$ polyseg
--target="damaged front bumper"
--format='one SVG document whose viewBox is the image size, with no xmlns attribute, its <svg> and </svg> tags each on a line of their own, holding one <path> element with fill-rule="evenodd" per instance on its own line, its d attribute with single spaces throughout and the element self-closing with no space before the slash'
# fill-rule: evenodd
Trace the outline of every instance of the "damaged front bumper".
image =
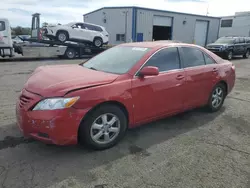
<svg viewBox="0 0 250 188">
<path fill-rule="evenodd" d="M 87 112 L 87 110 L 83 110 L 72 108 L 63 109 L 59 110 L 33 111 L 29 110 L 29 107 L 33 105 L 30 103 L 35 103 L 34 101 L 38 102 L 38 99 L 32 94 L 26 91 L 25 90 L 24 94 L 31 102 L 24 104 L 20 105 L 21 102 L 20 99 L 17 101 L 16 108 L 16 112 L 17 124 L 23 133 L 25 137 L 31 137 L 35 139 L 49 144 L 64 145 L 72 145 L 77 144 L 78 140 L 77 141 L 78 135 L 78 129 L 80 125 L 82 119 Z"/>
</svg>

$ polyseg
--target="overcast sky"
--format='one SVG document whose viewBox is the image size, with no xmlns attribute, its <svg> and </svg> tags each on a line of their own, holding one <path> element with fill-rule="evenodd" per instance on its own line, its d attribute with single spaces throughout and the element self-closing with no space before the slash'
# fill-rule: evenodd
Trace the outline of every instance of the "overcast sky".
<svg viewBox="0 0 250 188">
<path fill-rule="evenodd" d="M 82 21 L 83 19 L 82 15 L 89 12 L 102 7 L 109 6 L 139 6 L 143 7 L 174 11 L 197 14 L 206 15 L 207 9 L 208 8 L 210 16 L 223 16 L 232 15 L 236 12 L 243 11 L 250 11 L 248 0 L 0 0 L 0 18 L 4 17 L 9 19 L 12 26 L 30 26 L 31 22 L 31 14 L 36 13 L 36 12 L 41 13 L 42 22 L 55 23 L 67 23 L 73 21 Z"/>
</svg>

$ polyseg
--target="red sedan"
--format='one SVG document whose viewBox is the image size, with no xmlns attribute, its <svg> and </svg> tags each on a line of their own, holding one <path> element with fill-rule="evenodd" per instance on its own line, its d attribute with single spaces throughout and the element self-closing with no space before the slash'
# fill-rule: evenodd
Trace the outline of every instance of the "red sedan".
<svg viewBox="0 0 250 188">
<path fill-rule="evenodd" d="M 223 104 L 225 98 L 235 85 L 235 66 L 230 62 L 221 58 L 209 51 L 196 45 L 168 42 L 143 42 L 122 44 L 105 51 L 80 65 L 63 65 L 43 66 L 36 69 L 25 84 L 16 105 L 17 123 L 24 135 L 48 143 L 63 145 L 76 144 L 80 141 L 95 149 L 104 149 L 114 146 L 124 136 L 127 129 L 142 124 L 198 107 L 205 106 L 213 112 L 219 110 Z"/>
</svg>

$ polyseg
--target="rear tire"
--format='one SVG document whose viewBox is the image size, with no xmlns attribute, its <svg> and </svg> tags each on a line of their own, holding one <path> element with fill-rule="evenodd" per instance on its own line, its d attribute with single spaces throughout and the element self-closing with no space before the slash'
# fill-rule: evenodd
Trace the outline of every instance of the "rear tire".
<svg viewBox="0 0 250 188">
<path fill-rule="evenodd" d="M 76 50 L 73 48 L 68 48 L 65 52 L 64 57 L 66 57 L 68 59 L 74 59 L 76 56 Z"/>
<path fill-rule="evenodd" d="M 69 38 L 69 36 L 67 32 L 65 31 L 58 31 L 56 36 L 57 40 L 63 43 L 67 41 Z"/>
<path fill-rule="evenodd" d="M 89 114 L 86 118 L 81 125 L 79 130 L 80 142 L 88 147 L 92 149 L 98 150 L 102 150 L 110 148 L 117 144 L 124 136 L 126 132 L 127 128 L 127 118 L 122 109 L 115 105 L 106 104 L 108 105 L 103 105 L 99 107 Z"/>
<path fill-rule="evenodd" d="M 210 95 L 209 99 L 208 104 L 207 106 L 210 112 L 216 112 L 216 111 L 220 110 L 224 102 L 224 100 L 226 96 L 226 89 L 224 84 L 220 83 L 218 83 L 213 89 Z"/>
<path fill-rule="evenodd" d="M 98 37 L 94 38 L 94 39 L 93 43 L 95 47 L 102 47 L 103 43 L 103 42 L 102 38 Z"/>
<path fill-rule="evenodd" d="M 248 48 L 246 52 L 243 56 L 244 58 L 248 59 L 250 54 L 250 50 Z"/>
</svg>

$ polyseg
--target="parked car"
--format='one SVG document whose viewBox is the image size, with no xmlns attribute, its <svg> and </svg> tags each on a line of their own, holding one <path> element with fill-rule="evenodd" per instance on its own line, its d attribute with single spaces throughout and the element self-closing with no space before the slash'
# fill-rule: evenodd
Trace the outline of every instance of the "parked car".
<svg viewBox="0 0 250 188">
<path fill-rule="evenodd" d="M 12 37 L 13 44 L 17 44 L 22 43 L 28 42 L 24 40 L 29 39 L 32 37 L 29 35 L 17 35 Z"/>
<path fill-rule="evenodd" d="M 44 30 L 44 35 L 51 39 L 54 39 L 64 43 L 64 42 L 68 41 L 83 42 L 93 43 L 92 44 L 97 47 L 101 47 L 104 44 L 108 44 L 109 39 L 109 35 L 105 28 L 101 26 L 88 23 L 72 22 L 65 25 L 48 25 Z"/>
<path fill-rule="evenodd" d="M 122 139 L 127 129 L 165 117 L 198 107 L 205 106 L 212 112 L 218 111 L 223 104 L 224 100 L 234 87 L 235 79 L 235 66 L 230 62 L 221 58 L 202 47 L 188 44 L 167 42 L 143 42 L 139 43 L 125 43 L 106 50 L 81 65 L 59 65 L 43 66 L 36 69 L 25 84 L 16 105 L 17 123 L 25 136 L 29 136 L 46 143 L 51 143 L 61 145 L 75 144 L 79 141 L 95 149 L 106 149 L 112 147 Z"/>
<path fill-rule="evenodd" d="M 232 59 L 234 55 L 243 55 L 244 58 L 249 58 L 250 50 L 250 42 L 249 37 L 221 37 L 213 43 L 206 46 L 207 49 L 220 56 L 229 60 L 231 60 Z"/>
</svg>

